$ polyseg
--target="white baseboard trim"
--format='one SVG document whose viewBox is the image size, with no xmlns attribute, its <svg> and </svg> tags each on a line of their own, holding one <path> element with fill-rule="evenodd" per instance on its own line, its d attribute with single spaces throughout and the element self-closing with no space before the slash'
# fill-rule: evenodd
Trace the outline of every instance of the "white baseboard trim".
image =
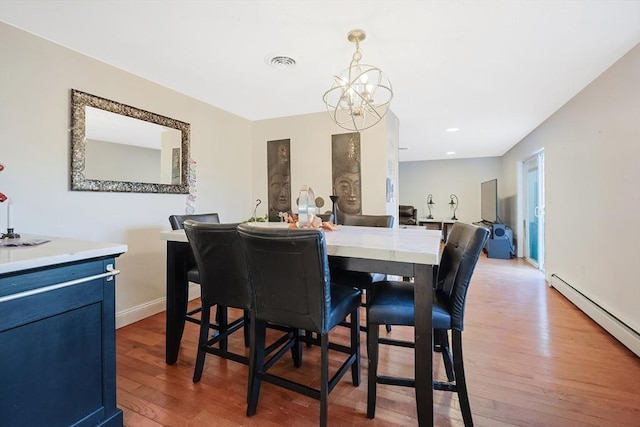
<svg viewBox="0 0 640 427">
<path fill-rule="evenodd" d="M 116 329 L 126 326 L 166 310 L 166 296 L 125 310 L 117 312 L 115 316 L 115 325 Z M 190 301 L 200 297 L 200 285 L 190 284 L 188 300 Z"/>
<path fill-rule="evenodd" d="M 553 280 L 553 276 L 548 285 L 556 289 L 577 307 L 628 348 L 637 355 L 640 356 L 640 336 L 634 331 L 570 286 L 566 284 L 561 280 Z"/>
</svg>

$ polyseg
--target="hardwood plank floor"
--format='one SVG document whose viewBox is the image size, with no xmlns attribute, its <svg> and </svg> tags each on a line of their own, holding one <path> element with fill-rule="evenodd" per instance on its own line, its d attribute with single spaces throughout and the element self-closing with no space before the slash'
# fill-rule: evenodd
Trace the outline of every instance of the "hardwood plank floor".
<svg viewBox="0 0 640 427">
<path fill-rule="evenodd" d="M 542 274 L 522 260 L 498 260 L 482 257 L 476 269 L 468 295 L 463 340 L 465 367 L 474 422 L 478 426 L 640 426 L 640 359 L 592 321 L 555 290 L 547 287 Z M 165 317 L 162 313 L 117 330 L 117 371 L 118 405 L 124 412 L 125 425 L 139 427 L 173 426 L 314 426 L 318 424 L 319 406 L 317 401 L 269 384 L 262 385 L 257 414 L 250 418 L 245 417 L 247 367 L 208 354 L 201 383 L 192 384 L 198 326 L 187 323 L 178 362 L 173 367 L 164 363 L 164 339 Z M 417 426 L 413 389 L 379 385 L 375 420 L 366 419 L 366 349 L 362 333 L 362 384 L 356 388 L 350 384 L 350 375 L 346 375 L 329 396 L 329 426 Z M 318 382 L 319 355 L 316 348 L 305 350 L 303 366 L 293 370 L 290 357 L 282 358 L 274 368 L 286 373 L 292 378 L 315 386 Z M 410 376 L 413 371 L 413 350 L 382 346 L 380 352 L 380 372 Z M 435 425 L 440 426 L 462 426 L 457 394 L 434 391 Z M 408 339 L 412 336 L 412 328 L 394 327 L 390 336 Z M 445 379 L 440 356 L 434 355 L 434 377 Z M 245 352 L 241 334 L 236 334 L 229 347 Z M 332 339 L 347 341 L 347 328 L 338 328 Z M 330 369 L 336 371 L 342 355 L 336 353 Z"/>
</svg>

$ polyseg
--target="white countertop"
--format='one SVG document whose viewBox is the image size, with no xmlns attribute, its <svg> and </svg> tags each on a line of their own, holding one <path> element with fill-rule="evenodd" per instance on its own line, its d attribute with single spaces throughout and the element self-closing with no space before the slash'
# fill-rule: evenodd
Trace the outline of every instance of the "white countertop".
<svg viewBox="0 0 640 427">
<path fill-rule="evenodd" d="M 340 225 L 336 231 L 325 231 L 328 255 L 337 256 L 405 262 L 434 265 L 439 264 L 441 231 L 437 230 L 427 230 L 423 228 L 393 228 L 346 226 Z M 159 237 L 163 240 L 184 242 L 188 241 L 183 230 L 162 231 Z M 287 227 L 280 223 L 268 223 L 253 223 L 259 227 Z"/>
<path fill-rule="evenodd" d="M 44 239 L 51 241 L 35 246 L 5 247 L 0 247 L 0 274 L 70 262 L 105 256 L 118 255 L 128 250 L 127 245 L 115 243 L 92 241 L 37 235 L 21 234 L 21 240 Z"/>
</svg>

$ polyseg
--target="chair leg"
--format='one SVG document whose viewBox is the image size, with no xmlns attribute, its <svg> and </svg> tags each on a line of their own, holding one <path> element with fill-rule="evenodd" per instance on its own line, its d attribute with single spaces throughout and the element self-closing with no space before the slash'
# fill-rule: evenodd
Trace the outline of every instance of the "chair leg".
<svg viewBox="0 0 640 427">
<path fill-rule="evenodd" d="M 451 355 L 447 330 L 441 329 L 434 329 L 434 343 L 435 351 L 442 353 L 443 361 L 448 381 L 451 382 L 455 381 L 455 375 L 454 371 L 452 353 Z"/>
<path fill-rule="evenodd" d="M 370 300 L 371 290 L 366 290 L 368 291 L 362 291 L 365 292 L 365 302 L 364 306 L 367 308 Z M 387 325 L 389 324 L 385 325 L 386 331 L 388 333 L 389 333 L 393 330 L 392 329 L 391 325 Z"/>
<path fill-rule="evenodd" d="M 250 364 L 248 397 L 247 416 L 253 416 L 256 412 L 261 383 L 260 373 L 264 371 L 265 344 L 266 326 L 266 322 L 257 320 L 253 318 L 251 324 Z"/>
<path fill-rule="evenodd" d="M 360 330 L 359 307 L 351 313 L 351 323 L 350 327 L 351 339 L 351 350 L 355 355 L 355 360 L 351 367 L 352 378 L 352 382 L 355 387 L 360 385 L 361 378 L 360 373 Z"/>
<path fill-rule="evenodd" d="M 217 314 L 216 314 L 219 326 L 219 333 L 222 334 L 227 332 L 228 326 L 228 318 L 227 307 L 219 305 L 217 307 Z M 228 348 L 228 341 L 226 337 L 219 341 L 219 347 L 222 351 L 226 352 Z"/>
<path fill-rule="evenodd" d="M 321 370 L 320 399 L 320 427 L 327 427 L 328 417 L 328 401 L 329 387 L 328 358 L 329 339 L 328 334 L 320 334 L 321 346 Z"/>
<path fill-rule="evenodd" d="M 220 322 L 221 309 L 220 306 L 216 306 L 216 310 L 215 321 L 218 325 Z"/>
<path fill-rule="evenodd" d="M 256 322 L 252 312 L 250 311 L 248 312 L 249 322 L 245 324 L 245 329 L 248 328 L 249 332 L 249 354 L 247 390 L 246 400 L 247 404 L 247 416 L 249 411 L 250 397 L 251 387 L 253 383 L 254 377 L 256 357 L 254 356 L 255 342 L 255 330 L 252 325 Z M 266 336 L 266 329 L 265 334 Z"/>
<path fill-rule="evenodd" d="M 250 319 L 249 312 L 248 310 L 244 310 L 243 315 L 243 331 L 244 337 L 245 347 L 250 347 Z"/>
<path fill-rule="evenodd" d="M 294 329 L 293 332 L 295 342 L 291 349 L 292 358 L 294 363 L 294 367 L 298 368 L 302 366 L 302 355 L 303 351 L 302 346 L 302 341 L 300 340 L 301 330 L 299 329 Z"/>
<path fill-rule="evenodd" d="M 313 333 L 310 331 L 305 331 L 305 337 L 309 338 L 308 339 L 307 344 L 306 342 L 306 347 L 309 348 L 312 346 L 311 340 L 313 337 Z"/>
<path fill-rule="evenodd" d="M 199 334 L 199 338 L 197 348 L 197 355 L 193 378 L 193 382 L 196 383 L 200 381 L 202 375 L 206 353 L 205 349 L 207 345 L 209 330 L 209 323 L 211 306 L 203 303 L 202 307 Z"/>
<path fill-rule="evenodd" d="M 367 337 L 368 365 L 368 383 L 367 406 L 367 417 L 371 419 L 375 417 L 377 378 L 378 354 L 379 346 L 378 342 L 379 334 L 379 329 L 378 325 L 372 324 L 368 324 Z"/>
<path fill-rule="evenodd" d="M 463 420 L 465 427 L 472 427 L 473 423 L 469 400 L 467 390 L 464 370 L 462 346 L 461 331 L 452 330 L 452 342 L 454 367 L 456 382 L 456 389 L 458 394 Z"/>
</svg>

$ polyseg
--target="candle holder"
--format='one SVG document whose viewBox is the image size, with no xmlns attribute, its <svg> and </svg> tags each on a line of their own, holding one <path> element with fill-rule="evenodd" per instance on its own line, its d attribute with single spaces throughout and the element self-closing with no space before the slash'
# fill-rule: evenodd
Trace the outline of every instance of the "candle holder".
<svg viewBox="0 0 640 427">
<path fill-rule="evenodd" d="M 16 233 L 15 233 L 13 228 L 8 228 L 7 231 L 7 233 L 3 233 L 0 237 L 0 239 L 13 239 L 20 238 L 20 235 Z"/>
<path fill-rule="evenodd" d="M 332 206 L 333 220 L 334 224 L 336 224 L 338 223 L 337 214 L 337 201 L 339 196 L 335 195 L 331 195 L 329 196 L 332 202 Z"/>
</svg>

